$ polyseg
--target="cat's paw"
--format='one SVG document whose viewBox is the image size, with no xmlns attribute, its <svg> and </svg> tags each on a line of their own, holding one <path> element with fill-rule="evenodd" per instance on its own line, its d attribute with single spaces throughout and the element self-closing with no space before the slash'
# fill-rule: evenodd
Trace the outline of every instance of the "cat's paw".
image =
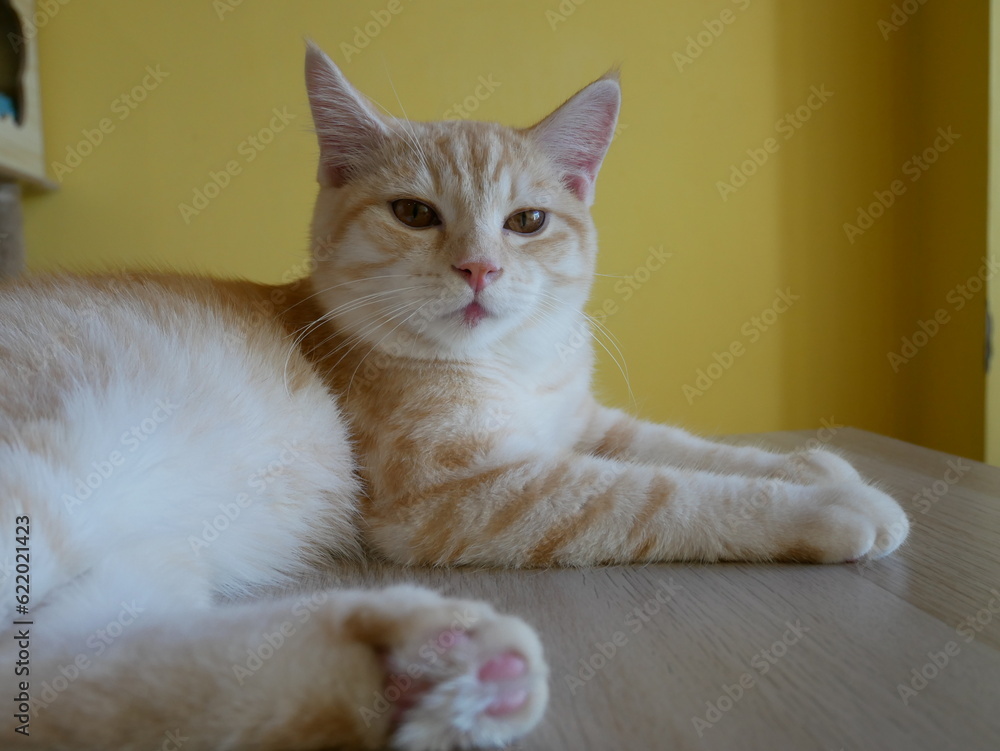
<svg viewBox="0 0 1000 751">
<path fill-rule="evenodd" d="M 386 597 L 410 601 L 393 615 L 390 637 L 380 649 L 386 672 L 385 695 L 394 703 L 391 747 L 405 751 L 423 751 L 495 747 L 504 745 L 528 733 L 541 720 L 548 698 L 548 671 L 536 633 L 519 618 L 498 615 L 487 603 L 446 599 L 432 592 L 411 587 L 395 587 L 385 591 Z M 359 623 L 373 618 L 385 624 L 386 610 L 360 612 L 351 620 L 370 633 L 371 623 Z M 414 607 L 414 597 L 422 601 Z"/>
<path fill-rule="evenodd" d="M 857 483 L 843 483 L 804 489 L 805 499 L 796 507 L 791 532 L 777 557 L 781 560 L 801 562 L 832 563 L 881 558 L 896 550 L 906 539 L 909 529 L 909 520 L 900 505 L 888 495 L 872 487 Z"/>
<path fill-rule="evenodd" d="M 861 476 L 851 464 L 835 453 L 819 449 L 812 449 L 783 455 L 779 460 L 775 478 L 796 484 L 809 485 L 853 482 L 858 483 L 863 482 Z"/>
</svg>

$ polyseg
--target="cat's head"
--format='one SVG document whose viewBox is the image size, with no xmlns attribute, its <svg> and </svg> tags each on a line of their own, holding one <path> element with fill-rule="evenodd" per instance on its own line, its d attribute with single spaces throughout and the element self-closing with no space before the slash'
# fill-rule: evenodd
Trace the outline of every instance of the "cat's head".
<svg viewBox="0 0 1000 751">
<path fill-rule="evenodd" d="M 589 212 L 598 170 L 613 136 L 620 104 L 618 77 L 609 75 L 587 86 L 537 125 L 523 129 L 472 121 L 414 122 L 386 116 L 350 85 L 336 66 L 316 47 L 309 46 L 306 63 L 307 87 L 320 148 L 319 191 L 313 222 L 314 283 L 320 299 L 340 330 L 411 356 L 444 358 L 473 356 L 506 338 L 529 336 L 552 339 L 576 319 L 589 293 L 596 256 L 596 233 Z"/>
</svg>

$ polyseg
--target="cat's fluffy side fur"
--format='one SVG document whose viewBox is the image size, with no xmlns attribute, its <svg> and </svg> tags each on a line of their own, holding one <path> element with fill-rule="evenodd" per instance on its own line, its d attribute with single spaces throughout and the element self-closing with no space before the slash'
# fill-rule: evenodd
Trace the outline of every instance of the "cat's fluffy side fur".
<svg viewBox="0 0 1000 751">
<path fill-rule="evenodd" d="M 331 555 L 356 554 L 365 545 L 398 562 L 538 566 L 686 559 L 836 561 L 888 554 L 907 536 L 907 519 L 894 500 L 866 484 L 845 461 L 824 451 L 788 456 L 712 443 L 599 406 L 590 395 L 592 351 L 578 342 L 597 253 L 590 211 L 597 173 L 613 133 L 620 99 L 615 76 L 593 83 L 532 129 L 516 130 L 485 122 L 411 123 L 379 115 L 318 49 L 310 48 L 305 72 L 321 149 L 311 279 L 280 288 L 179 276 L 38 277 L 0 287 L 0 561 L 5 565 L 0 604 L 4 624 L 14 619 L 17 528 L 30 517 L 33 697 L 45 705 L 31 717 L 36 748 L 149 748 L 175 730 L 187 738 L 184 749 L 376 747 L 390 739 L 400 749 L 503 743 L 531 729 L 546 705 L 546 670 L 537 638 L 527 626 L 480 603 L 458 603 L 412 587 L 210 608 L 212 599 L 292 582 Z M 370 698 L 415 663 L 423 674 L 392 711 L 374 711 Z M 397 198 L 423 202 L 440 220 L 421 229 L 405 225 L 390 208 Z M 507 218 L 525 210 L 545 211 L 545 225 L 531 235 L 504 229 Z M 248 676 L 234 668 L 287 625 L 291 632 Z M 3 674 L 11 677 L 18 650 L 9 632 L 0 646 Z"/>
</svg>

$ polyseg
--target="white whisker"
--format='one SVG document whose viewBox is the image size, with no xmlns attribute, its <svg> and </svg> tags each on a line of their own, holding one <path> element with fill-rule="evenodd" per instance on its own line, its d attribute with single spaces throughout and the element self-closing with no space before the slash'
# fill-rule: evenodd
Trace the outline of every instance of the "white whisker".
<svg viewBox="0 0 1000 751">
<path fill-rule="evenodd" d="M 426 301 L 418 307 L 411 313 L 394 327 L 378 341 L 360 361 L 353 372 L 346 391 L 344 395 L 345 403 L 349 397 L 354 378 L 361 366 L 370 354 L 378 348 L 385 339 L 394 333 L 397 329 L 408 321 L 421 310 L 433 301 Z"/>
<path fill-rule="evenodd" d="M 335 316 L 358 309 L 365 306 L 380 303 L 383 299 L 402 292 L 425 288 L 431 285 L 411 285 L 413 286 L 396 289 L 379 291 L 352 300 L 326 312 L 318 318 L 302 327 L 294 333 L 288 335 L 296 337 L 290 346 L 284 365 L 283 376 L 286 394 L 291 395 L 288 386 L 288 369 L 292 355 L 301 345 L 307 336 L 321 326 L 333 320 Z M 309 352 L 315 351 L 336 334 L 332 334 L 314 347 Z"/>
<path fill-rule="evenodd" d="M 633 406 L 638 404 L 631 386 L 629 373 L 625 356 L 620 347 L 616 336 L 599 321 L 584 311 L 578 311 L 584 319 L 584 328 L 592 339 L 604 349 L 621 373 L 626 385 L 630 401 Z M 545 291 L 540 291 L 540 301 L 549 305 L 554 309 L 559 309 L 551 301 L 562 304 L 559 298 Z M 617 353 L 611 351 L 597 335 L 594 331 L 594 326 L 611 344 Z"/>
</svg>

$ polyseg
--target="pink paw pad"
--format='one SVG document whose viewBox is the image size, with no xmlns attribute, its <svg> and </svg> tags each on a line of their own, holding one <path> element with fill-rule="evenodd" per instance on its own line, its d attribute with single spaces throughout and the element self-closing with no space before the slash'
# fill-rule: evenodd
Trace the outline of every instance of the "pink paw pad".
<svg viewBox="0 0 1000 751">
<path fill-rule="evenodd" d="M 497 698 L 492 701 L 485 711 L 488 716 L 501 717 L 512 713 L 522 708 L 528 700 L 528 694 L 527 690 L 517 685 L 509 686 L 503 683 L 523 677 L 527 671 L 527 664 L 523 657 L 513 652 L 509 652 L 488 661 L 481 666 L 477 675 L 480 681 L 499 683 Z"/>
<path fill-rule="evenodd" d="M 488 660 L 479 667 L 476 676 L 480 682 L 496 684 L 494 688 L 495 696 L 483 712 L 492 717 L 503 717 L 522 709 L 529 700 L 529 691 L 521 686 L 519 680 L 528 673 L 527 660 L 512 650 Z M 387 670 L 386 685 L 399 687 L 399 695 L 395 702 L 394 723 L 400 722 L 404 714 L 418 703 L 421 697 L 432 685 L 428 680 L 411 680 L 404 674 Z M 462 630 L 450 629 L 441 633 L 430 642 L 443 652 L 468 643 L 472 637 Z"/>
<path fill-rule="evenodd" d="M 478 672 L 478 678 L 482 681 L 503 681 L 521 677 L 525 672 L 527 668 L 525 660 L 515 653 L 509 652 L 485 662 Z"/>
</svg>

